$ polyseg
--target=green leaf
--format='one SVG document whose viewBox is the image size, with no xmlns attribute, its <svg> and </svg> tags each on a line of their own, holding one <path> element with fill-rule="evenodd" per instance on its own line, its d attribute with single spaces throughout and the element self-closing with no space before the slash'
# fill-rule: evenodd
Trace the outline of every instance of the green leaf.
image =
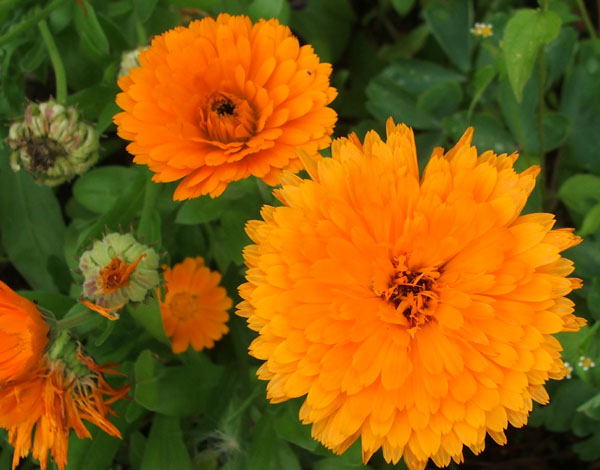
<svg viewBox="0 0 600 470">
<path fill-rule="evenodd" d="M 154 337 L 165 344 L 169 344 L 169 341 L 164 331 L 162 319 L 158 300 L 156 296 L 152 296 L 146 303 L 128 304 L 127 309 L 136 322 L 149 332 Z"/>
<path fill-rule="evenodd" d="M 313 452 L 321 446 L 316 440 L 311 437 L 311 433 L 310 426 L 302 424 L 299 418 L 299 410 L 302 403 L 300 400 L 294 400 L 285 404 L 277 405 L 281 408 L 274 422 L 274 430 L 280 437 L 292 443 L 310 451 Z"/>
<path fill-rule="evenodd" d="M 576 64 L 566 78 L 563 88 L 560 110 L 570 118 L 572 123 L 572 130 L 567 145 L 569 158 L 581 168 L 600 175 L 600 158 L 598 158 L 598 150 L 600 146 L 600 101 L 600 53 L 591 42 L 581 42 L 579 46 L 579 51 Z"/>
<path fill-rule="evenodd" d="M 349 0 L 313 0 L 306 3 L 306 7 L 298 10 L 293 10 L 290 15 L 290 27 L 307 43 L 312 45 L 322 62 L 336 62 L 343 54 L 351 38 L 352 27 L 356 20 L 356 15 Z"/>
<path fill-rule="evenodd" d="M 228 210 L 230 202 L 226 199 L 222 198 L 218 198 L 214 199 L 207 195 L 195 198 L 184 202 L 178 211 L 176 217 L 175 222 L 179 224 L 190 225 L 194 225 L 216 220 Z"/>
<path fill-rule="evenodd" d="M 589 292 L 587 296 L 587 304 L 588 308 L 593 316 L 596 320 L 600 320 L 600 277 L 593 277 L 591 284 L 586 280 L 587 285 L 589 286 Z"/>
<path fill-rule="evenodd" d="M 19 291 L 19 294 L 28 299 L 36 302 L 42 307 L 54 313 L 59 318 L 64 316 L 76 303 L 74 299 L 68 296 L 52 292 L 38 291 Z"/>
<path fill-rule="evenodd" d="M 577 33 L 572 27 L 562 27 L 557 37 L 546 46 L 545 48 L 547 75 L 546 80 L 546 88 L 548 89 L 556 82 L 560 80 L 573 56 L 577 42 Z"/>
<path fill-rule="evenodd" d="M 291 11 L 289 3 L 287 0 L 254 0 L 248 5 L 247 12 L 249 17 L 255 22 L 261 19 L 277 18 L 281 23 L 286 24 L 289 22 L 290 11 Z"/>
<path fill-rule="evenodd" d="M 571 121 L 569 117 L 564 114 L 556 112 L 545 112 L 543 116 L 544 142 L 544 151 L 547 152 L 555 149 L 562 145 L 569 137 L 571 130 Z"/>
<path fill-rule="evenodd" d="M 469 125 L 474 127 L 473 143 L 477 148 L 479 153 L 489 150 L 493 150 L 497 154 L 514 152 L 517 146 L 513 139 L 502 123 L 502 121 L 492 114 L 476 114 L 470 120 L 465 112 L 460 112 L 444 119 L 443 124 L 444 130 L 451 136 L 453 141 L 457 141 L 464 133 Z"/>
<path fill-rule="evenodd" d="M 431 62 L 413 59 L 403 59 L 399 58 L 381 72 L 377 77 L 389 81 L 393 82 L 398 86 L 411 94 L 418 94 L 437 86 L 451 82 L 458 83 L 464 81 L 465 77 L 461 74 L 452 70 Z"/>
<path fill-rule="evenodd" d="M 380 121 L 384 122 L 391 116 L 397 122 L 403 122 L 410 126 L 421 129 L 434 129 L 439 127 L 435 119 L 428 113 L 419 109 L 414 98 L 405 91 L 396 83 L 387 78 L 379 76 L 372 80 L 368 85 L 366 90 L 367 100 L 366 106 L 369 112 Z"/>
<path fill-rule="evenodd" d="M 62 253 L 65 236 L 65 226 L 62 216 L 60 206 L 53 191 L 49 187 L 35 184 L 31 176 L 23 170 L 16 173 L 8 167 L 8 153 L 4 144 L 0 148 L 0 225 L 3 245 L 11 262 L 33 288 L 51 292 L 66 291 L 70 282 L 70 275 L 64 262 Z"/>
<path fill-rule="evenodd" d="M 155 414 L 146 444 L 141 464 L 141 470 L 192 470 L 192 463 L 183 439 L 179 418 Z"/>
<path fill-rule="evenodd" d="M 134 0 L 134 5 L 136 13 L 138 18 L 142 23 L 148 20 L 152 14 L 159 0 Z"/>
<path fill-rule="evenodd" d="M 578 231 L 577 234 L 581 236 L 586 236 L 595 233 L 600 227 L 600 203 L 593 206 L 587 214 L 586 214 L 581 227 Z"/>
<path fill-rule="evenodd" d="M 130 168 L 122 166 L 104 166 L 99 168 L 91 170 L 87 172 L 77 179 L 73 187 L 73 195 L 76 200 L 87 209 L 100 214 L 104 214 L 111 208 L 127 189 L 128 183 L 135 178 L 137 172 Z"/>
<path fill-rule="evenodd" d="M 503 54 L 509 78 L 513 91 L 520 103 L 523 95 L 523 89 L 531 74 L 538 51 L 541 46 L 550 42 L 558 35 L 562 21 L 555 12 L 528 9 L 524 9 L 516 12 L 505 27 L 503 38 Z"/>
<path fill-rule="evenodd" d="M 579 456 L 582 460 L 587 461 L 592 461 L 597 460 L 600 456 L 600 433 L 597 433 L 589 438 L 581 442 L 577 443 L 573 445 L 573 449 Z"/>
<path fill-rule="evenodd" d="M 404 16 L 411 11 L 414 6 L 415 2 L 415 0 L 391 0 L 392 5 L 395 10 L 400 16 Z"/>
<path fill-rule="evenodd" d="M 600 200 L 600 177 L 588 174 L 575 174 L 568 178 L 560 187 L 557 195 L 570 211 L 580 216 L 585 216 Z"/>
<path fill-rule="evenodd" d="M 121 197 L 114 203 L 110 210 L 101 216 L 92 223 L 76 223 L 79 221 L 74 221 L 69 228 L 67 232 L 67 241 L 65 244 L 65 254 L 67 261 L 72 269 L 78 269 L 77 261 L 83 250 L 84 245 L 94 238 L 102 238 L 103 234 L 108 231 L 116 231 L 130 225 L 141 206 L 144 194 L 143 189 L 145 181 L 145 174 L 139 170 L 134 179 L 128 182 L 128 186 Z"/>
<path fill-rule="evenodd" d="M 75 9 L 75 25 L 83 44 L 90 48 L 92 51 L 100 56 L 105 56 L 109 54 L 109 42 L 97 18 L 95 11 L 88 0 L 80 0 L 83 5 Z"/>
<path fill-rule="evenodd" d="M 476 104 L 479 100 L 481 96 L 488 86 L 493 80 L 497 73 L 496 67 L 491 65 L 486 65 L 476 71 L 473 84 L 474 84 L 474 91 L 472 99 L 468 109 L 468 115 L 470 116 Z"/>
<path fill-rule="evenodd" d="M 137 469 L 141 467 L 142 461 L 146 447 L 147 438 L 139 431 L 134 431 L 129 437 L 129 461 L 133 469 Z"/>
<path fill-rule="evenodd" d="M 449 58 L 457 65 L 460 70 L 465 71 L 469 70 L 470 66 L 470 30 L 473 20 L 472 3 L 464 0 L 433 0 L 428 2 L 423 10 L 423 15 L 439 45 Z"/>
<path fill-rule="evenodd" d="M 417 101 L 417 108 L 439 118 L 453 114 L 458 108 L 462 100 L 462 91 L 459 85 L 454 82 L 447 82 L 428 89 L 419 95 Z"/>
<path fill-rule="evenodd" d="M 172 416 L 186 416 L 203 413 L 209 403 L 209 398 L 218 384 L 224 372 L 224 367 L 213 364 L 205 355 L 200 353 L 194 354 L 195 360 L 189 364 L 169 367 L 161 364 L 152 357 L 152 353 L 147 350 L 140 354 L 135 364 L 135 400 L 146 409 Z"/>
</svg>

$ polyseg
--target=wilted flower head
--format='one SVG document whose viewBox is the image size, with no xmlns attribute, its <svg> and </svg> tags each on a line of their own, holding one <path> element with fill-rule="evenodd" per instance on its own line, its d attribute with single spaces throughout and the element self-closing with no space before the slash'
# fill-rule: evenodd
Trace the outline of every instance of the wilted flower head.
<svg viewBox="0 0 600 470">
<path fill-rule="evenodd" d="M 492 24 L 482 23 L 477 22 L 479 23 L 475 23 L 474 27 L 470 30 L 473 35 L 481 37 L 489 37 L 493 35 L 493 28 Z"/>
<path fill-rule="evenodd" d="M 154 289 L 159 283 L 159 258 L 156 252 L 151 248 L 138 242 L 131 233 L 109 233 L 100 240 L 95 241 L 90 249 L 82 254 L 79 263 L 79 267 L 84 277 L 83 294 L 86 298 L 93 300 L 98 306 L 110 309 L 124 305 L 129 300 L 136 302 L 143 301 L 148 293 Z"/>
<path fill-rule="evenodd" d="M 52 186 L 60 184 L 88 170 L 98 159 L 99 135 L 93 126 L 84 122 L 75 108 L 61 105 L 51 100 L 44 103 L 31 103 L 26 107 L 24 120 L 11 124 L 7 141 L 13 151 L 10 156 L 10 163 L 13 170 L 18 171 L 22 167 L 32 175 L 37 183 Z"/>
<path fill-rule="evenodd" d="M 112 369 L 96 365 L 90 358 L 84 356 L 69 340 L 65 333 L 57 341 L 50 351 L 29 373 L 15 381 L 0 387 L 0 427 L 7 430 L 9 443 L 15 447 L 12 465 L 12 470 L 16 469 L 21 458 L 26 457 L 31 450 L 33 457 L 39 460 L 41 469 L 46 470 L 49 451 L 59 470 L 64 470 L 67 463 L 70 430 L 73 429 L 79 438 L 92 438 L 90 433 L 82 421 L 85 420 L 97 426 L 109 435 L 120 438 L 121 434 L 108 418 L 108 414 L 114 414 L 108 405 L 122 397 L 128 392 L 128 385 L 115 390 L 105 382 L 102 373 L 118 373 Z M 61 351 L 54 351 L 56 345 Z"/>
<path fill-rule="evenodd" d="M 160 309 L 166 334 L 171 338 L 172 347 L 174 354 L 184 352 L 190 344 L 197 351 L 206 348 L 212 348 L 215 342 L 229 331 L 226 323 L 229 318 L 227 311 L 232 305 L 232 301 L 223 287 L 219 286 L 221 275 L 205 266 L 203 258 L 198 257 L 186 259 L 172 268 L 166 268 L 164 275 L 166 283 L 166 292 L 164 300 L 160 300 Z"/>
<path fill-rule="evenodd" d="M 7 382 L 13 381 L 29 371 L 38 363 L 48 342 L 48 328 L 35 304 L 23 297 L 17 294 L 0 280 L 0 388 Z"/>
<path fill-rule="evenodd" d="M 266 394 L 273 403 L 305 395 L 299 418 L 312 426 L 312 436 L 339 454 L 360 437 L 365 463 L 381 446 L 385 460 L 396 463 L 403 457 L 410 470 L 423 469 L 430 457 L 439 466 L 462 461 L 463 445 L 478 453 L 483 450 L 486 434 L 503 445 L 508 422 L 517 428 L 526 424 L 533 400 L 546 404 L 545 381 L 565 377 L 560 344 L 551 334 L 563 331 L 577 331 L 586 321 L 573 316 L 573 303 L 564 296 L 581 285 L 580 280 L 567 277 L 574 270 L 572 262 L 560 256 L 560 252 L 580 242 L 571 229 L 552 229 L 555 222 L 551 214 L 520 215 L 540 169 L 534 166 L 519 174 L 512 167 L 518 155 L 495 155 L 491 150 L 479 155 L 471 143 L 471 128 L 449 152 L 436 148 L 421 178 L 412 130 L 389 120 L 386 143 L 374 132 L 368 132 L 363 146 L 356 136 L 333 142 L 331 159 L 302 158 L 312 179 L 304 180 L 287 173 L 275 194 L 284 206 L 262 208 L 263 221 L 249 221 L 246 231 L 255 243 L 245 249 L 248 282 L 241 286 L 239 312 L 259 334 L 249 348 L 252 355 L 266 362 L 258 370 L 259 378 L 269 381 Z"/>
<path fill-rule="evenodd" d="M 207 194 L 215 197 L 222 193 L 229 183 L 253 175 L 270 184 L 277 184 L 281 169 L 296 171 L 302 166 L 294 151 L 297 146 L 311 154 L 328 145 L 337 115 L 328 105 L 335 98 L 337 91 L 328 85 L 332 65 L 321 63 L 310 45 L 301 46 L 290 30 L 275 19 L 258 21 L 254 26 L 248 17 L 222 14 L 215 19 L 209 18 L 191 22 L 188 28 L 178 27 L 154 38 L 150 47 L 139 55 L 141 67 L 132 69 L 129 75 L 118 81 L 123 92 L 117 96 L 117 103 L 124 111 L 114 117 L 120 137 L 133 141 L 127 148 L 135 156 L 134 162 L 147 165 L 155 173 L 153 181 L 168 182 L 182 179 L 173 197 L 180 200 Z"/>
</svg>

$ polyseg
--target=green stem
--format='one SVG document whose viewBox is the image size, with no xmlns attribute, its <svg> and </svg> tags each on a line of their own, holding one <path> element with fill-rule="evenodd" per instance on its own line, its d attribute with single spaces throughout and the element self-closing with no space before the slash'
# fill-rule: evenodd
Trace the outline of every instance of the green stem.
<svg viewBox="0 0 600 470">
<path fill-rule="evenodd" d="M 154 241 L 150 239 L 153 237 L 152 228 L 152 222 L 155 212 L 157 209 L 157 200 L 161 189 L 160 185 L 152 180 L 149 174 L 145 185 L 144 196 L 140 220 L 137 232 L 138 239 L 145 239 L 146 243 Z"/>
<path fill-rule="evenodd" d="M 44 18 L 37 24 L 47 49 L 51 60 L 55 75 L 56 87 L 56 101 L 61 104 L 65 104 L 67 96 L 67 85 L 65 69 L 53 37 Z"/>
<path fill-rule="evenodd" d="M 85 308 L 85 310 L 70 316 L 62 319 L 57 322 L 56 328 L 58 331 L 62 331 L 69 330 L 73 328 L 81 325 L 85 323 L 90 320 L 94 319 L 95 317 L 89 309 Z"/>
<path fill-rule="evenodd" d="M 62 4 L 66 2 L 66 0 L 55 0 L 42 9 L 38 9 L 32 14 L 30 18 L 26 19 L 15 25 L 7 32 L 0 36 L 0 48 L 12 40 L 12 39 L 21 35 L 29 29 L 34 27 L 40 21 L 49 16 L 51 12 Z"/>
<path fill-rule="evenodd" d="M 538 138 L 539 154 L 541 170 L 541 179 L 542 183 L 541 187 L 542 193 L 542 201 L 546 202 L 544 198 L 545 193 L 546 183 L 545 150 L 545 140 L 543 124 L 545 97 L 545 52 L 542 46 L 540 50 L 539 69 L 539 94 L 538 99 L 539 103 L 537 128 L 538 126 Z"/>
<path fill-rule="evenodd" d="M 594 28 L 590 18 L 584 4 L 583 0 L 576 0 L 577 5 L 579 9 L 586 27 L 590 36 L 593 40 L 597 41 L 597 34 Z"/>
</svg>

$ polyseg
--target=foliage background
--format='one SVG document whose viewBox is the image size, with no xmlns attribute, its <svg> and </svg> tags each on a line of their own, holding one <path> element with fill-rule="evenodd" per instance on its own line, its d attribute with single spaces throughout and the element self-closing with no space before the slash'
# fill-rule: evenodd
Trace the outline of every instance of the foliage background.
<svg viewBox="0 0 600 470">
<path fill-rule="evenodd" d="M 502 449 L 490 441 L 481 457 L 467 456 L 463 468 L 563 468 L 600 468 L 600 413 L 600 366 L 586 371 L 576 364 L 584 354 L 600 364 L 598 322 L 600 315 L 600 43 L 598 33 L 599 2 L 576 0 L 526 1 L 409 0 L 0 0 L 0 138 L 5 139 L 9 122 L 20 117 L 28 100 L 43 101 L 57 93 L 53 63 L 37 26 L 42 19 L 47 23 L 66 74 L 68 98 L 102 134 L 100 163 L 80 178 L 54 189 L 36 185 L 26 172 L 14 173 L 8 167 L 8 145 L 0 145 L 0 278 L 62 319 L 86 310 L 78 302 L 81 277 L 72 272 L 85 245 L 108 230 L 129 229 L 164 252 L 162 262 L 170 265 L 188 256 L 202 255 L 212 267 L 222 272 L 229 295 L 238 301 L 237 286 L 244 281 L 241 250 L 249 241 L 242 228 L 247 220 L 257 218 L 261 204 L 274 202 L 268 187 L 253 178 L 233 184 L 216 200 L 205 197 L 182 203 L 172 202 L 173 184 L 155 185 L 144 168 L 131 165 L 125 142 L 118 138 L 111 118 L 116 112 L 116 80 L 122 52 L 146 45 L 153 35 L 203 16 L 226 12 L 249 15 L 252 19 L 276 17 L 334 67 L 333 83 L 340 92 L 333 104 L 340 116 L 335 135 L 356 131 L 361 138 L 372 127 L 382 133 L 388 115 L 415 128 L 421 167 L 435 146 L 451 146 L 469 124 L 475 126 L 474 142 L 480 151 L 520 152 L 519 170 L 538 163 L 544 168 L 526 211 L 557 212 L 558 226 L 573 226 L 586 240 L 566 254 L 575 262 L 585 287 L 573 294 L 579 316 L 587 317 L 590 325 L 577 334 L 562 334 L 565 359 L 575 368 L 571 379 L 549 385 L 551 405 L 534 409 L 529 427 L 508 432 L 509 444 Z M 138 469 L 143 470 L 233 469 L 248 470 L 337 470 L 390 468 L 377 453 L 366 468 L 361 463 L 359 443 L 338 458 L 310 438 L 310 430 L 298 421 L 299 400 L 272 406 L 265 401 L 265 385 L 254 377 L 258 364 L 246 354 L 252 336 L 241 318 L 232 315 L 229 334 L 211 351 L 173 356 L 163 332 L 156 300 L 128 311 L 112 324 L 95 315 L 73 332 L 98 362 L 117 361 L 132 383 L 131 400 L 114 405 L 120 417 L 113 419 L 124 434 L 122 442 L 94 429 L 94 440 L 71 438 L 68 470 Z M 0 432 L 0 470 L 9 470 L 12 453 L 4 432 Z M 492 24 L 494 34 L 486 39 L 469 32 L 475 21 Z M 36 468 L 36 462 L 25 460 L 20 469 Z"/>
</svg>

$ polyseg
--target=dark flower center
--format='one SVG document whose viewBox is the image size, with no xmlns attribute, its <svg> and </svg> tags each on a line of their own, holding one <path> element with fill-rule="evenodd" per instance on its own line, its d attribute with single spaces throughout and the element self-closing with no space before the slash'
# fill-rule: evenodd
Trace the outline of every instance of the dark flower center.
<svg viewBox="0 0 600 470">
<path fill-rule="evenodd" d="M 411 328 L 421 326 L 428 322 L 437 303 L 438 297 L 434 290 L 436 281 L 439 277 L 439 272 L 434 269 L 425 269 L 418 271 L 412 271 L 407 268 L 404 257 L 397 257 L 391 260 L 395 270 L 385 289 L 374 289 L 375 294 L 395 307 L 396 311 L 404 316 Z"/>
<path fill-rule="evenodd" d="M 212 110 L 216 112 L 220 116 L 228 115 L 230 116 L 235 114 L 235 105 L 232 101 L 227 98 L 221 98 L 216 100 L 212 104 Z"/>
</svg>

